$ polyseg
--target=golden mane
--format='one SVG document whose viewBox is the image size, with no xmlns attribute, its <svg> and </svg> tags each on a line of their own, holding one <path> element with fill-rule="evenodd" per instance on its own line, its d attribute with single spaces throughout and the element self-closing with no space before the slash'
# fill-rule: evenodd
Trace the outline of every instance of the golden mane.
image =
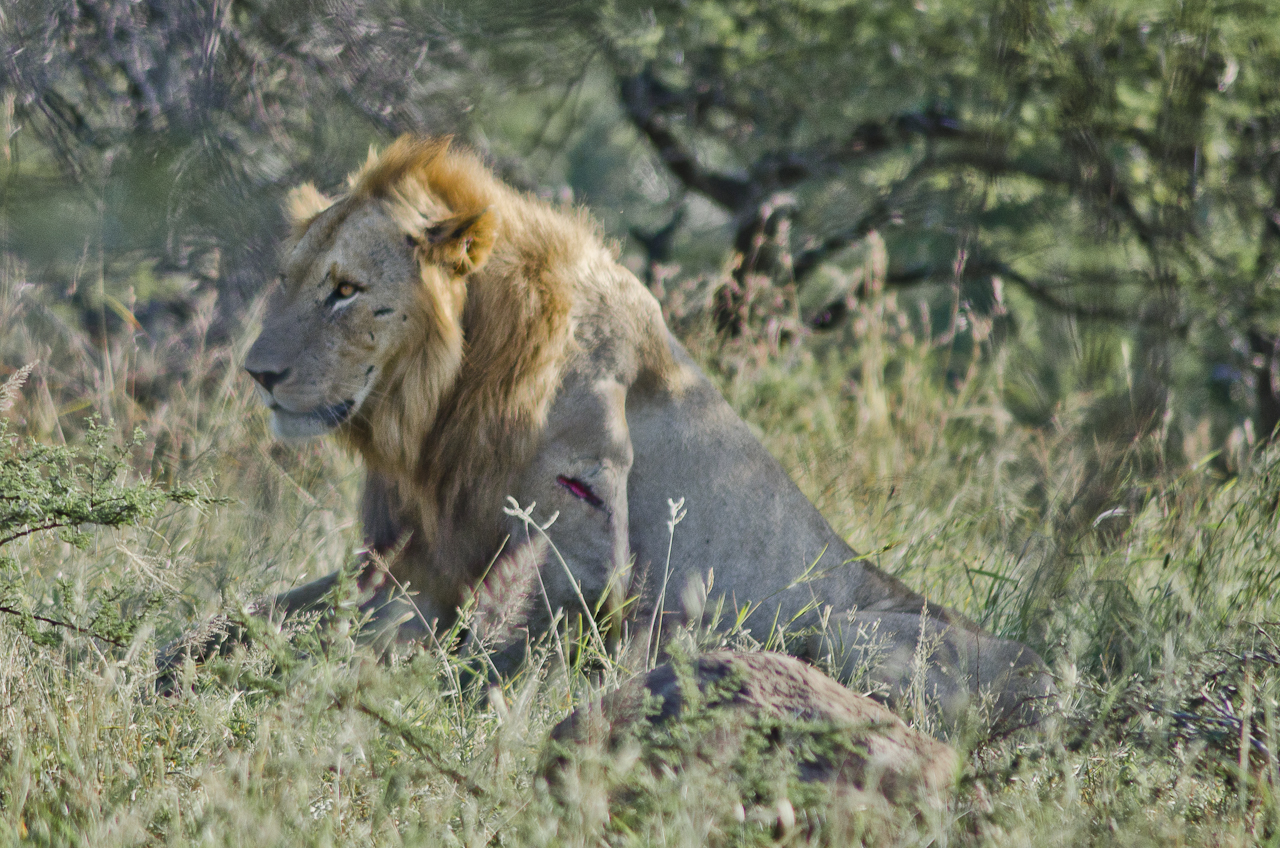
<svg viewBox="0 0 1280 848">
<path fill-rule="evenodd" d="M 443 273 L 427 250 L 420 254 L 423 307 L 412 345 L 393 366 L 377 399 L 347 427 L 347 439 L 371 467 L 394 481 L 403 502 L 417 508 L 419 528 L 432 538 L 423 540 L 449 555 L 440 568 L 463 569 L 488 560 L 500 539 L 483 540 L 474 550 L 458 550 L 453 527 L 482 515 L 500 514 L 502 501 L 511 491 L 513 469 L 523 469 L 533 457 L 571 340 L 570 312 L 575 276 L 585 257 L 605 251 L 595 233 L 580 216 L 559 212 L 520 194 L 498 181 L 475 154 L 454 148 L 448 139 L 401 138 L 350 177 L 351 193 L 343 200 L 352 208 L 362 202 L 379 202 L 413 238 L 443 218 L 470 216 L 473 238 L 494 248 L 486 263 L 470 274 Z"/>
</svg>

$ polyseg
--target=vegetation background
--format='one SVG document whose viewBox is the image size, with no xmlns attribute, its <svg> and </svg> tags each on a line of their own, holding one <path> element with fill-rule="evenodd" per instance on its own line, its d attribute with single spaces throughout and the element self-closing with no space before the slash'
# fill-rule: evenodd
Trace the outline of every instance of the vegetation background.
<svg viewBox="0 0 1280 848">
<path fill-rule="evenodd" d="M 1276 743 L 1279 454 L 1270 446 L 1280 414 L 1280 20 L 1263 0 L 1131 0 L 1045 4 L 1021 0 L 704 0 L 580 3 L 396 0 L 12 0 L 0 9 L 0 554 L 0 842 L 57 845 L 737 844 L 790 843 L 1246 845 L 1280 843 Z M 487 697 L 465 690 L 457 659 L 437 650 L 379 665 L 349 639 L 310 643 L 302 659 L 264 634 L 256 651 L 200 673 L 189 697 L 155 701 L 153 651 L 193 622 L 350 561 L 356 544 L 357 465 L 327 444 L 275 445 L 238 367 L 284 230 L 281 195 L 302 180 L 333 190 L 369 148 L 404 132 L 449 133 L 483 152 L 505 178 L 556 203 L 587 205 L 726 395 L 842 535 L 908 584 L 1043 653 L 1061 680 L 1060 717 L 1030 738 L 956 738 L 968 761 L 953 808 L 877 830 L 862 811 L 696 769 L 643 780 L 620 764 L 595 764 L 564 808 L 534 778 L 545 731 L 572 707 L 633 672 L 602 658 L 588 669 L 549 655 Z M 801 824 L 779 825 L 780 798 L 793 797 Z"/>
</svg>

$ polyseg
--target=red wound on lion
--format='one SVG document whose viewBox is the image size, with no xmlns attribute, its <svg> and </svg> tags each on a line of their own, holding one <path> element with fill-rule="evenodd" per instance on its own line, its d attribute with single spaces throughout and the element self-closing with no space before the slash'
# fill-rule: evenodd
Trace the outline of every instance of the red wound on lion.
<svg viewBox="0 0 1280 848">
<path fill-rule="evenodd" d="M 598 497 L 588 485 L 579 480 L 561 475 L 557 476 L 557 482 L 562 486 L 569 490 L 572 494 L 592 506 L 598 508 L 602 508 L 604 504 L 601 498 Z"/>
</svg>

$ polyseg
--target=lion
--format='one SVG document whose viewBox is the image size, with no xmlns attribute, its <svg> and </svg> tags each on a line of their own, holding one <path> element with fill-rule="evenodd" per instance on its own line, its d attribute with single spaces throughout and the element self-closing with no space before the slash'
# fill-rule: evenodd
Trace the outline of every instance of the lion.
<svg viewBox="0 0 1280 848">
<path fill-rule="evenodd" d="M 1052 687 L 1041 659 L 1025 645 L 992 637 L 957 613 L 932 603 L 859 557 L 820 515 L 669 332 L 655 298 L 619 261 L 585 212 L 559 209 L 501 183 L 477 156 L 443 139 L 401 137 L 351 176 L 347 193 L 333 200 L 307 185 L 289 199 L 295 228 L 261 330 L 244 361 L 280 439 L 305 439 L 331 433 L 362 458 L 367 475 L 361 508 L 368 559 L 360 586 L 389 606 L 397 638 L 410 641 L 449 628 L 477 593 L 519 599 L 530 639 L 549 628 L 561 613 L 603 623 L 620 622 L 634 635 L 671 634 L 677 624 L 745 620 L 759 635 L 784 622 L 786 651 L 806 660 L 827 662 L 848 677 L 861 667 L 886 686 L 890 702 L 921 684 L 952 718 L 987 691 L 998 716 L 1021 715 Z M 286 613 L 316 604 L 337 580 L 336 573 L 278 597 L 271 606 Z M 545 535 L 509 499 L 554 520 Z M 409 589 L 413 602 L 388 603 L 392 583 Z M 683 500 L 684 518 L 671 528 L 673 503 Z M 374 566 L 387 558 L 389 575 Z"/>
</svg>

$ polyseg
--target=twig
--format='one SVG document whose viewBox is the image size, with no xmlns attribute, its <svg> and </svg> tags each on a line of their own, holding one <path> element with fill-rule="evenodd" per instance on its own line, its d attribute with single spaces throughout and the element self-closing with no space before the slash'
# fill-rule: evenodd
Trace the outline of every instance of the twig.
<svg viewBox="0 0 1280 848">
<path fill-rule="evenodd" d="M 31 526 L 26 529 L 18 531 L 6 537 L 0 538 L 0 547 L 15 540 L 37 532 L 69 526 L 66 522 L 58 521 L 51 521 L 43 525 Z"/>
<path fill-rule="evenodd" d="M 122 648 L 127 648 L 129 644 L 114 638 L 98 633 L 91 629 L 82 627 L 71 623 L 36 614 L 29 614 L 19 610 L 5 606 L 0 606 L 0 612 L 19 617 L 29 617 L 34 620 L 96 638 Z"/>
<path fill-rule="evenodd" d="M 487 794 L 484 788 L 459 771 L 443 763 L 439 754 L 427 741 L 417 738 L 412 728 L 399 721 L 384 715 L 376 709 L 362 700 L 357 700 L 354 705 L 357 710 L 373 718 L 386 728 L 396 733 L 428 761 L 433 768 L 452 780 L 474 797 L 483 798 Z"/>
</svg>

